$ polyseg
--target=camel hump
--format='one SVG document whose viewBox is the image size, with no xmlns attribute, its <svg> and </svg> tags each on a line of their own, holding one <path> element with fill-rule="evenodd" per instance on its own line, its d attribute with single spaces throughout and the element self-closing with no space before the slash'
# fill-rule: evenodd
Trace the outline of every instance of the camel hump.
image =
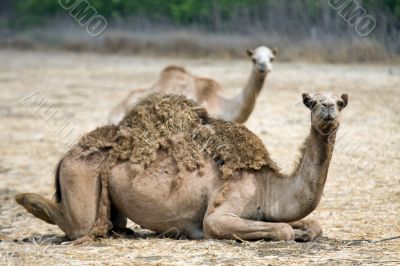
<svg viewBox="0 0 400 266">
<path fill-rule="evenodd" d="M 198 100 L 201 102 L 201 101 L 206 100 L 206 101 L 217 96 L 220 91 L 222 91 L 222 89 L 219 83 L 211 79 L 205 78 L 197 78 L 196 81 L 196 87 L 198 88 L 197 93 Z"/>
<path fill-rule="evenodd" d="M 176 72 L 188 73 L 183 67 L 175 65 L 169 65 L 171 66 L 167 66 L 162 72 L 162 74 L 169 72 L 178 71 Z"/>
</svg>

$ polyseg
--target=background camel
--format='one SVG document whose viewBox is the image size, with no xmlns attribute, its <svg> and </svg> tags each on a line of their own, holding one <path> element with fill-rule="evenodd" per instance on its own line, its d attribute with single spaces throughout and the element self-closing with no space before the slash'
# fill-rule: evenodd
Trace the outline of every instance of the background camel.
<svg viewBox="0 0 400 266">
<path fill-rule="evenodd" d="M 109 116 L 109 124 L 116 124 L 121 121 L 123 117 L 132 105 L 136 103 L 138 99 L 152 92 L 159 92 L 181 94 L 191 99 L 197 100 L 204 103 L 207 110 L 216 117 L 229 121 L 243 123 L 248 119 L 254 108 L 256 100 L 263 86 L 267 75 L 272 69 L 272 63 L 277 52 L 277 48 L 271 49 L 265 46 L 261 46 L 253 50 L 247 50 L 247 55 L 251 58 L 253 65 L 249 78 L 242 92 L 232 99 L 228 99 L 221 95 L 222 87 L 219 83 L 211 79 L 194 76 L 183 68 L 178 66 L 170 66 L 165 68 L 160 74 L 159 80 L 149 89 L 138 89 L 131 92 L 126 98 L 113 108 Z"/>
<path fill-rule="evenodd" d="M 103 157 L 115 151 L 124 159 L 112 167 L 108 187 L 113 204 L 122 215 L 111 217 L 114 228 L 123 225 L 125 221 L 116 218 L 126 216 L 143 227 L 161 233 L 172 229 L 190 238 L 204 238 L 255 240 L 260 239 L 310 241 L 323 232 L 316 221 L 302 220 L 316 208 L 321 198 L 329 167 L 342 111 L 348 103 L 347 94 L 337 98 L 329 94 L 317 94 L 313 96 L 303 93 L 303 102 L 311 111 L 311 126 L 310 133 L 301 150 L 301 157 L 294 171 L 290 175 L 283 174 L 270 158 L 260 139 L 242 126 L 208 117 L 203 109 L 192 102 L 178 96 L 153 97 L 154 101 L 144 100 L 124 120 L 118 128 L 111 126 L 100 128 L 84 137 L 82 142 L 70 151 L 60 162 L 57 172 L 57 202 L 52 202 L 37 194 L 20 194 L 16 196 L 16 201 L 37 217 L 49 223 L 56 224 L 71 238 L 88 235 L 96 218 L 99 198 L 101 168 L 109 161 Z M 126 135 L 138 129 L 136 123 L 164 132 L 172 132 L 176 129 L 197 129 L 187 136 L 174 133 L 159 143 L 150 133 L 142 142 L 151 143 L 140 147 L 140 151 L 132 151 L 128 142 L 139 138 L 135 135 Z M 143 153 L 144 162 L 138 162 L 131 156 L 135 152 Z M 176 125 L 178 118 L 186 118 L 185 124 Z M 160 124 L 144 119 L 158 117 Z M 145 167 L 132 169 L 132 162 Z M 113 146 L 113 140 L 124 146 Z M 204 154 L 203 159 L 196 157 L 199 153 Z M 181 165 L 180 157 L 186 159 Z M 142 115 L 147 109 L 148 115 Z M 177 176 L 182 179 L 177 183 Z"/>
</svg>

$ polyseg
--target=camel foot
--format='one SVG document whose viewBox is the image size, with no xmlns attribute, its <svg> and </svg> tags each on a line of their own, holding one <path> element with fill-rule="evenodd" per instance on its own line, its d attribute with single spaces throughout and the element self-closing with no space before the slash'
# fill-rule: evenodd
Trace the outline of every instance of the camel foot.
<svg viewBox="0 0 400 266">
<path fill-rule="evenodd" d="M 114 234 L 118 236 L 134 236 L 135 234 L 135 233 L 132 229 L 128 228 L 115 228 L 114 230 L 114 228 L 108 233 L 113 234 Z"/>
<path fill-rule="evenodd" d="M 318 222 L 314 220 L 308 219 L 304 220 L 300 220 L 289 224 L 292 226 L 295 236 L 294 240 L 298 242 L 307 242 L 312 241 L 321 236 L 322 234 L 322 230 Z"/>
<path fill-rule="evenodd" d="M 93 238 L 89 236 L 85 236 L 81 237 L 71 242 L 73 246 L 77 246 L 85 244 L 89 244 L 93 242 L 94 242 L 94 238 Z"/>
<path fill-rule="evenodd" d="M 109 221 L 103 221 L 98 219 L 91 230 L 89 235 L 92 237 L 99 237 L 103 238 L 107 237 L 109 232 L 112 228 L 112 223 Z"/>
<path fill-rule="evenodd" d="M 297 242 L 308 242 L 312 241 L 316 239 L 322 235 L 322 233 L 316 236 L 314 233 L 306 230 L 297 229 L 293 229 L 293 230 L 295 234 L 295 239 L 293 239 Z"/>
</svg>

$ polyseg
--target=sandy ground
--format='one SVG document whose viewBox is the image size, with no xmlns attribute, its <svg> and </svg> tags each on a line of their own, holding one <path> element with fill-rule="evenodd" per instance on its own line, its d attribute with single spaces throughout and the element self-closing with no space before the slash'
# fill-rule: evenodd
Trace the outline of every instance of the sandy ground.
<svg viewBox="0 0 400 266">
<path fill-rule="evenodd" d="M 234 95 L 244 83 L 250 70 L 250 62 L 243 61 L 192 60 L 80 54 L 0 51 L 0 264 L 12 265 L 51 264 L 85 265 L 98 264 L 163 264 L 229 264 L 233 265 L 270 264 L 286 265 L 295 264 L 400 264 L 400 239 L 387 239 L 400 234 L 400 67 L 373 65 L 315 65 L 300 63 L 285 64 L 277 62 L 258 101 L 257 108 L 246 125 L 261 137 L 275 160 L 289 172 L 297 155 L 297 149 L 309 131 L 309 111 L 300 103 L 301 92 L 330 91 L 339 94 L 346 91 L 350 96 L 349 106 L 344 112 L 340 131 L 322 201 L 311 216 L 319 220 L 324 230 L 324 238 L 311 243 L 277 242 L 196 241 L 164 239 L 142 231 L 141 237 L 104 239 L 84 246 L 73 246 L 69 243 L 57 244 L 56 238 L 63 233 L 55 226 L 45 224 L 24 211 L 12 198 L 18 192 L 37 192 L 52 198 L 53 190 L 53 170 L 58 160 L 78 135 L 105 124 L 108 112 L 130 89 L 149 86 L 162 68 L 171 63 L 184 65 L 197 74 L 215 78 L 226 87 L 226 94 Z M 31 105 L 33 97 L 45 100 L 40 110 Z"/>
</svg>

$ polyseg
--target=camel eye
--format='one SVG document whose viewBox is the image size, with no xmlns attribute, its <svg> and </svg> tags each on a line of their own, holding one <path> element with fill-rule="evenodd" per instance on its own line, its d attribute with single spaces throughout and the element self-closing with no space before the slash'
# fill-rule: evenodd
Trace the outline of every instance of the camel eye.
<svg viewBox="0 0 400 266">
<path fill-rule="evenodd" d="M 322 108 L 326 109 L 327 108 L 327 104 L 322 103 L 322 105 L 321 103 Z"/>
<path fill-rule="evenodd" d="M 274 58 L 271 58 L 270 61 L 273 62 L 274 60 Z"/>
<path fill-rule="evenodd" d="M 252 61 L 254 63 L 256 63 L 256 59 L 253 58 Z"/>
</svg>

